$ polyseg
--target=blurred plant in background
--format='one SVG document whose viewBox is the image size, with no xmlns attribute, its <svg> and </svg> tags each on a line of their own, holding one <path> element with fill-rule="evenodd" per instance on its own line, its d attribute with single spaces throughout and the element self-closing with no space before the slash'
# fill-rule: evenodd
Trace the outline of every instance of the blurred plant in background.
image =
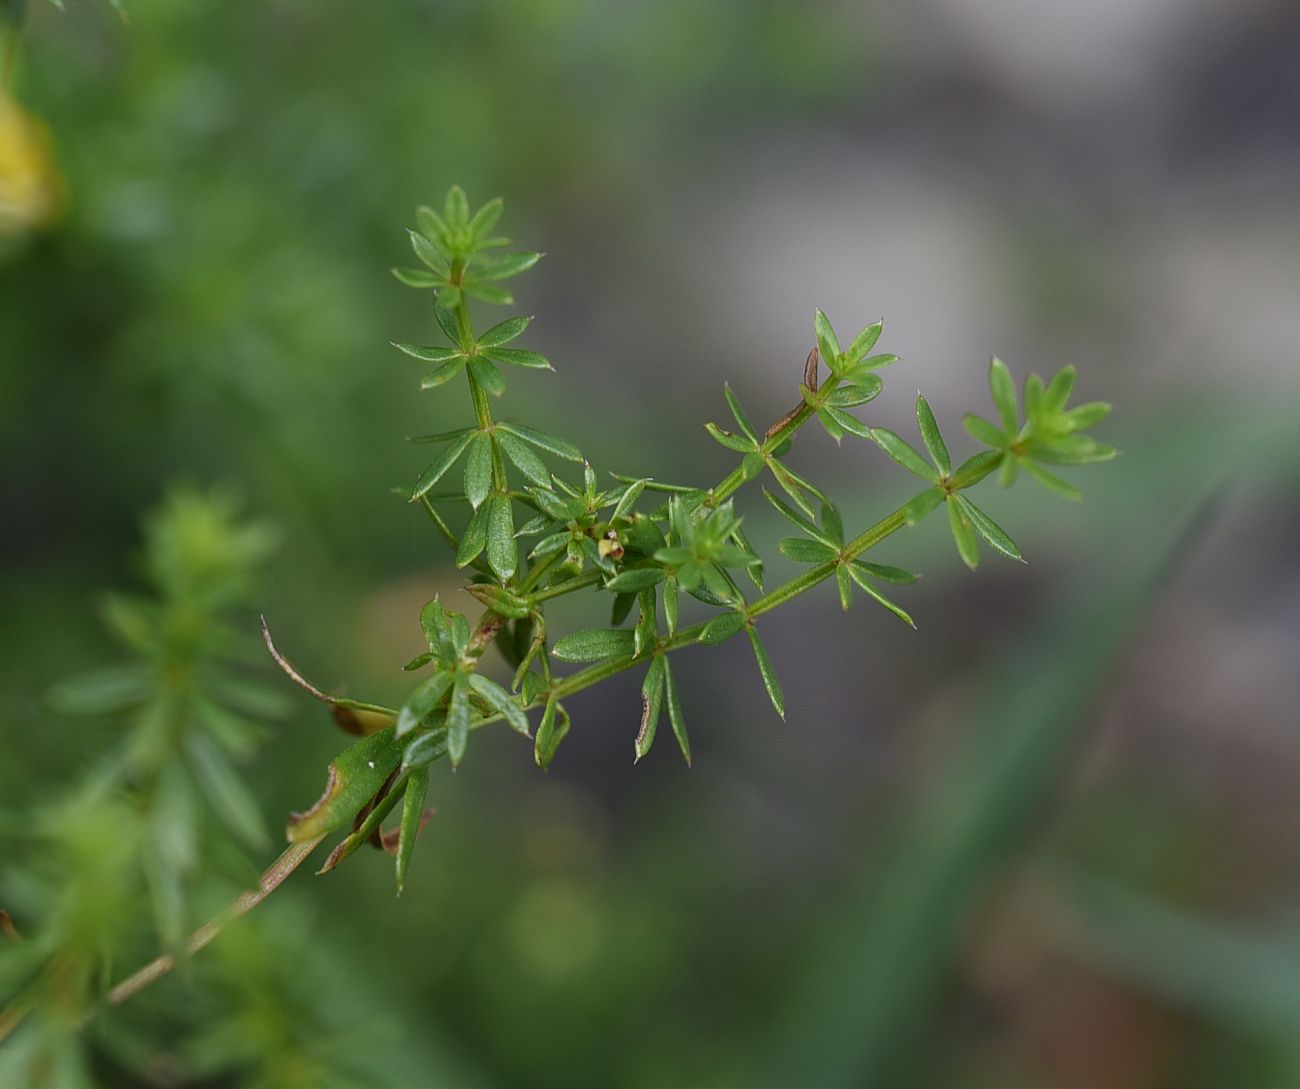
<svg viewBox="0 0 1300 1089">
<path fill-rule="evenodd" d="M 204 998 L 202 1017 L 169 1016 L 161 1033 L 145 1018 L 82 1030 L 97 1013 L 111 977 L 158 944 L 184 960 L 183 935 L 251 879 L 244 851 L 265 852 L 269 842 L 254 799 L 237 767 L 255 757 L 269 722 L 283 717 L 283 699 L 254 678 L 250 667 L 264 658 L 260 642 L 231 623 L 244 608 L 278 536 L 267 523 L 241 520 L 231 494 L 178 489 L 146 523 L 143 567 L 152 595 L 109 597 L 103 610 L 109 627 L 133 660 L 61 683 L 49 695 L 54 710 L 120 724 L 121 737 L 73 761 L 87 766 L 81 781 L 56 787 L 26 815 L 10 814 L 0 885 L 12 941 L 0 963 L 0 1039 L 14 1035 L 0 1051 L 0 1085 L 60 1089 L 97 1085 L 104 1054 L 145 1076 L 170 1066 L 192 1077 L 246 1068 L 252 1084 L 278 1087 L 376 1084 L 350 1077 L 341 1024 L 326 1032 L 318 1020 L 334 1016 L 311 972 L 328 972 L 328 957 L 292 980 L 253 969 L 272 943 L 269 931 L 246 932 L 203 978 L 216 995 Z M 291 928 L 274 945 L 305 941 Z M 233 1008 L 218 999 L 227 989 L 241 999 Z"/>
<path fill-rule="evenodd" d="M 0 811 L 7 813 L 0 908 L 17 906 L 8 875 L 39 893 L 24 841 L 107 740 L 104 718 L 56 714 L 44 699 L 52 684 L 107 657 L 86 605 L 100 587 L 129 585 L 138 517 L 173 480 L 236 480 L 250 511 L 271 512 L 286 541 L 258 593 L 278 638 L 324 685 L 402 704 L 415 612 L 435 594 L 457 609 L 439 544 L 383 486 L 408 485 L 429 459 L 389 438 L 461 427 L 452 401 L 426 403 L 390 379 L 386 340 L 422 341 L 429 310 L 376 271 L 400 261 L 397 210 L 453 183 L 511 194 L 521 237 L 549 240 L 548 274 L 516 292 L 537 350 L 563 364 L 563 382 L 529 382 L 529 412 L 577 435 L 593 462 L 690 482 L 726 472 L 728 452 L 696 441 L 701 374 L 728 380 L 754 419 L 774 419 L 795 401 L 790 361 L 807 350 L 805 315 L 880 310 L 934 383 L 973 403 L 986 379 L 972 346 L 998 344 L 1009 360 L 1079 360 L 1081 401 L 1103 391 L 1126 408 L 1106 434 L 1126 451 L 1082 503 L 1036 519 L 1036 488 L 1016 488 L 987 505 L 1033 561 L 966 576 L 939 517 L 909 539 L 928 576 L 896 597 L 920 623 L 912 634 L 880 609 L 835 610 L 808 595 L 764 641 L 782 670 L 789 729 L 773 728 L 752 658 L 742 639 L 673 662 L 691 722 L 692 771 L 663 740 L 634 770 L 620 722 L 640 696 L 630 673 L 575 698 L 581 722 L 544 778 L 510 732 L 484 730 L 456 775 L 441 778 L 436 826 L 397 903 L 377 851 L 301 891 L 291 885 L 170 977 L 90 1025 L 95 1087 L 250 1085 L 275 1069 L 319 1072 L 332 1040 L 346 1039 L 349 1058 L 403 1086 L 753 1085 L 753 1062 L 812 1055 L 847 1024 L 849 1077 L 890 1066 L 888 1086 L 1292 1089 L 1299 1082 L 1294 977 L 1297 585 L 1292 543 L 1300 493 L 1293 286 L 1300 274 L 1295 5 L 1270 0 L 1144 5 L 726 0 L 617 6 L 582 0 L 429 1 L 339 9 L 289 0 L 129 0 L 129 26 L 105 3 L 29 3 L 7 95 L 51 135 L 59 215 L 0 246 Z M 1049 734 L 1074 745 L 1018 771 L 1011 725 L 1044 722 L 1075 669 L 1079 635 L 1206 480 L 1229 475 L 1225 504 L 1088 714 Z M 909 497 L 872 446 L 810 435 L 781 463 L 842 497 L 845 524 Z M 313 795 L 340 736 L 292 713 L 243 768 L 261 814 Z M 185 898 L 200 918 L 257 877 L 203 795 L 194 795 L 200 826 L 233 857 Z M 281 1067 L 187 1050 L 235 1022 L 245 1042 L 296 1039 L 309 1056 Z M 132 884 L 134 938 L 114 963 L 115 979 L 156 950 L 154 909 L 143 876 Z M 860 952 L 879 987 L 813 977 L 843 949 Z M 908 434 L 915 404 L 892 386 L 873 406 L 884 427 Z M 778 539 L 783 515 L 758 503 L 743 530 Z M 1018 708 L 1001 732 L 1002 697 L 978 678 L 1005 672 Z M 0 976 L 24 980 L 21 946 L 0 940 Z M 557 631 L 590 623 L 566 600 L 555 605 Z M 771 556 L 767 578 L 793 578 L 796 562 Z M 29 946 L 43 924 L 21 918 Z"/>
</svg>

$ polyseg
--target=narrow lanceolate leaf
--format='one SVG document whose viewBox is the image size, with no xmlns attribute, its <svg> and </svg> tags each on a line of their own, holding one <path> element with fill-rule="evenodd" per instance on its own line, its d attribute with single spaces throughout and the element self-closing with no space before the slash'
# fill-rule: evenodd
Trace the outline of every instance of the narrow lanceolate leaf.
<svg viewBox="0 0 1300 1089">
<path fill-rule="evenodd" d="M 329 765 L 325 789 L 322 795 L 310 809 L 290 816 L 287 835 L 290 842 L 300 843 L 337 830 L 350 824 L 363 806 L 374 796 L 401 761 L 403 745 L 395 738 L 395 727 L 389 726 L 363 738 L 337 757 Z"/>
<path fill-rule="evenodd" d="M 985 418 L 973 413 L 968 413 L 963 416 L 963 423 L 969 433 L 978 441 L 992 447 L 999 449 L 1005 446 L 1008 441 L 1007 437 Z"/>
<path fill-rule="evenodd" d="M 424 805 L 427 796 L 429 773 L 427 767 L 413 771 L 409 776 L 403 798 L 403 806 L 395 864 L 396 890 L 399 897 L 403 892 L 415 843 L 426 819 Z"/>
<path fill-rule="evenodd" d="M 436 388 L 462 373 L 465 363 L 464 359 L 457 359 L 440 365 L 422 379 L 420 383 L 421 391 Z"/>
<path fill-rule="evenodd" d="M 869 325 L 860 332 L 854 339 L 847 350 L 847 354 L 853 361 L 858 361 L 864 358 L 876 344 L 883 330 L 883 318 Z"/>
<path fill-rule="evenodd" d="M 863 438 L 870 438 L 870 428 L 855 416 L 829 404 L 820 409 L 819 416 L 823 413 L 831 420 L 844 432 Z"/>
<path fill-rule="evenodd" d="M 818 407 L 816 411 L 817 416 L 830 438 L 838 444 L 842 439 L 846 430 L 832 417 L 829 410 L 824 407 Z"/>
<path fill-rule="evenodd" d="M 452 441 L 440 453 L 421 475 L 412 492 L 412 501 L 417 500 L 433 487 L 460 457 L 475 436 L 476 432 L 469 432 Z"/>
<path fill-rule="evenodd" d="M 529 426 L 502 421 L 496 424 L 498 430 L 507 432 L 537 447 L 570 461 L 583 462 L 583 456 L 578 448 L 564 440 L 550 435 Z"/>
<path fill-rule="evenodd" d="M 468 682 L 478 696 L 484 700 L 492 710 L 502 715 L 510 727 L 522 735 L 531 739 L 526 713 L 505 689 L 488 678 L 477 673 L 470 673 Z"/>
<path fill-rule="evenodd" d="M 619 593 L 624 593 L 644 590 L 654 586 L 664 579 L 666 573 L 664 568 L 657 566 L 627 569 L 621 572 L 612 579 L 605 583 L 605 589 Z"/>
<path fill-rule="evenodd" d="M 547 702 L 535 737 L 534 750 L 535 761 L 538 767 L 544 769 L 549 766 L 561 741 L 569 730 L 569 717 L 553 696 Z"/>
<path fill-rule="evenodd" d="M 907 570 L 894 566 L 859 560 L 853 560 L 852 564 L 872 576 L 897 585 L 907 585 L 915 583 L 920 576 Z"/>
<path fill-rule="evenodd" d="M 464 567 L 471 563 L 481 554 L 487 542 L 488 517 L 489 505 L 482 505 L 472 515 L 458 546 L 455 561 L 457 567 Z"/>
<path fill-rule="evenodd" d="M 402 342 L 391 342 L 394 347 L 411 357 L 421 361 L 441 364 L 456 360 L 463 360 L 464 356 L 459 348 L 447 346 L 423 346 Z"/>
<path fill-rule="evenodd" d="M 492 437 L 486 432 L 480 431 L 473 435 L 469 448 L 464 474 L 464 486 L 467 499 L 476 511 L 492 489 Z"/>
<path fill-rule="evenodd" d="M 586 662 L 614 658 L 630 657 L 633 653 L 634 637 L 631 631 L 616 629 L 589 629 L 573 633 L 557 641 L 552 650 L 552 655 L 565 661 Z"/>
<path fill-rule="evenodd" d="M 614 602 L 611 609 L 611 627 L 619 627 L 624 623 L 631 611 L 632 606 L 636 601 L 638 595 L 634 592 L 627 591 L 623 592 L 616 592 Z"/>
<path fill-rule="evenodd" d="M 715 617 L 705 625 L 698 639 L 701 644 L 712 645 L 719 644 L 737 634 L 745 625 L 746 620 L 743 614 L 732 612 L 728 612 Z"/>
<path fill-rule="evenodd" d="M 468 369 L 470 374 L 483 389 L 494 397 L 499 397 L 504 393 L 506 386 L 505 381 L 499 370 L 491 360 L 483 355 L 476 355 L 468 359 Z"/>
<path fill-rule="evenodd" d="M 874 399 L 883 389 L 883 381 L 877 375 L 863 375 L 863 382 L 842 385 L 831 391 L 826 397 L 824 403 L 830 407 L 847 408 L 857 407 Z"/>
<path fill-rule="evenodd" d="M 468 593 L 501 616 L 511 619 L 522 619 L 530 615 L 532 608 L 529 601 L 500 586 L 490 583 L 472 583 L 465 588 Z"/>
<path fill-rule="evenodd" d="M 437 323 L 447 338 L 452 344 L 461 346 L 462 350 L 467 350 L 465 345 L 462 341 L 454 309 L 446 305 L 441 294 L 435 298 L 434 307 L 434 315 Z"/>
<path fill-rule="evenodd" d="M 444 216 L 447 225 L 453 232 L 468 225 L 470 217 L 468 199 L 463 189 L 458 185 L 454 185 L 449 189 L 444 202 Z"/>
<path fill-rule="evenodd" d="M 947 504 L 950 527 L 960 558 L 973 570 L 978 566 L 978 548 L 974 530 L 969 517 L 963 512 L 959 503 L 952 501 L 961 497 L 952 495 Z"/>
<path fill-rule="evenodd" d="M 765 687 L 773 706 L 782 719 L 785 719 L 784 699 L 781 686 L 768 655 L 752 623 L 746 629 Z"/>
<path fill-rule="evenodd" d="M 638 761 L 649 752 L 654 740 L 662 707 L 665 683 L 666 659 L 661 655 L 656 655 L 652 660 L 643 683 L 642 692 L 642 716 L 640 726 L 635 739 L 635 760 Z"/>
<path fill-rule="evenodd" d="M 884 428 L 872 428 L 871 437 L 889 456 L 904 468 L 921 478 L 937 484 L 940 478 L 938 471 L 923 458 L 920 454 L 898 435 Z"/>
<path fill-rule="evenodd" d="M 416 736 L 406 747 L 400 767 L 403 771 L 425 767 L 447 755 L 447 733 L 445 728 L 439 728 Z"/>
<path fill-rule="evenodd" d="M 542 257 L 542 253 L 524 253 L 508 254 L 493 258 L 476 260 L 473 270 L 474 278 L 481 281 L 498 281 L 514 277 L 532 268 Z"/>
<path fill-rule="evenodd" d="M 676 578 L 668 578 L 664 584 L 663 595 L 663 605 L 669 636 L 676 635 L 679 615 L 679 596 Z"/>
<path fill-rule="evenodd" d="M 780 499 L 764 488 L 763 493 L 773 507 L 786 519 L 809 536 L 829 546 L 834 546 L 839 543 L 826 532 L 817 526 L 811 517 L 805 517 L 793 510 Z"/>
<path fill-rule="evenodd" d="M 945 493 L 941 488 L 935 487 L 927 489 L 913 498 L 903 509 L 903 514 L 906 524 L 910 526 L 917 524 L 936 509 L 944 500 Z"/>
<path fill-rule="evenodd" d="M 499 447 L 506 457 L 533 483 L 543 487 L 548 486 L 550 482 L 550 472 L 530 446 L 509 432 L 499 432 L 496 437 Z"/>
<path fill-rule="evenodd" d="M 514 302 L 513 295 L 507 290 L 474 278 L 468 278 L 464 283 L 464 292 L 471 297 L 497 305 L 513 306 Z"/>
<path fill-rule="evenodd" d="M 836 577 L 842 609 L 848 611 L 852 598 L 852 591 L 850 577 L 846 569 L 846 565 L 842 563 L 836 567 Z"/>
<path fill-rule="evenodd" d="M 753 443 L 745 438 L 723 430 L 714 423 L 709 422 L 704 425 L 709 435 L 717 442 L 725 448 L 733 451 L 742 453 L 752 450 Z"/>
<path fill-rule="evenodd" d="M 802 538 L 784 538 L 778 544 L 779 551 L 788 558 L 797 562 L 817 564 L 835 559 L 838 553 L 836 549 L 823 543 Z"/>
<path fill-rule="evenodd" d="M 990 363 L 989 374 L 990 392 L 1007 436 L 1014 435 L 1017 430 L 1018 409 L 1015 384 L 1008 368 L 1000 359 L 993 357 Z"/>
<path fill-rule="evenodd" d="M 1023 563 L 1023 558 L 1017 546 L 1007 533 L 984 512 L 964 496 L 953 496 L 964 514 L 979 534 L 996 550 L 1006 556 Z"/>
<path fill-rule="evenodd" d="M 669 719 L 680 750 L 688 766 L 692 763 L 689 741 L 685 725 L 679 697 L 669 660 L 664 657 L 665 690 Z"/>
<path fill-rule="evenodd" d="M 435 287 L 440 281 L 438 277 L 431 272 L 419 269 L 401 268 L 392 268 L 390 271 L 398 281 L 409 287 L 425 289 Z"/>
<path fill-rule="evenodd" d="M 974 455 L 961 464 L 951 478 L 951 485 L 955 488 L 967 488 L 978 482 L 995 470 L 1005 456 L 1002 450 L 986 450 Z"/>
<path fill-rule="evenodd" d="M 1074 365 L 1067 365 L 1054 376 L 1048 385 L 1043 398 L 1043 410 L 1046 414 L 1054 416 L 1061 412 L 1067 402 L 1075 384 L 1077 373 Z"/>
<path fill-rule="evenodd" d="M 531 316 L 521 316 L 508 319 L 490 328 L 475 339 L 480 348 L 497 348 L 515 339 L 523 333 L 532 320 Z"/>
<path fill-rule="evenodd" d="M 1071 484 L 1060 477 L 1041 467 L 1029 461 L 1025 461 L 1022 466 L 1027 473 L 1045 487 L 1058 494 L 1075 501 L 1081 501 L 1083 497 L 1081 492 Z"/>
<path fill-rule="evenodd" d="M 466 751 L 469 733 L 469 718 L 470 714 L 469 689 L 463 676 L 458 676 L 453 687 L 447 718 L 447 750 L 453 767 L 458 766 Z"/>
<path fill-rule="evenodd" d="M 610 521 L 612 522 L 630 515 L 635 504 L 643 493 L 647 483 L 648 479 L 640 479 L 630 484 L 623 493 L 610 516 Z"/>
<path fill-rule="evenodd" d="M 438 275 L 440 282 L 444 280 L 450 271 L 447 261 L 430 240 L 418 232 L 407 230 L 413 251 L 419 260 Z"/>
<path fill-rule="evenodd" d="M 488 561 L 493 571 L 504 581 L 512 577 L 516 570 L 518 561 L 517 548 L 514 537 L 514 526 L 512 506 L 509 497 L 498 493 L 489 503 L 486 543 Z"/>
<path fill-rule="evenodd" d="M 476 244 L 482 244 L 500 219 L 504 208 L 504 203 L 502 197 L 497 197 L 483 204 L 473 216 L 468 225 L 469 234 Z"/>
<path fill-rule="evenodd" d="M 400 738 L 419 726 L 426 716 L 436 708 L 447 693 L 452 683 L 453 675 L 449 672 L 440 672 L 422 682 L 410 695 L 400 710 L 396 725 L 396 736 Z"/>
<path fill-rule="evenodd" d="M 869 582 L 864 569 L 867 565 L 855 564 L 849 565 L 848 574 L 865 593 L 878 603 L 914 629 L 916 624 L 908 613 L 882 594 Z"/>
<path fill-rule="evenodd" d="M 941 475 L 945 477 L 951 474 L 951 462 L 949 453 L 929 404 L 919 393 L 916 403 L 917 422 L 925 446 Z"/>
<path fill-rule="evenodd" d="M 830 322 L 824 312 L 819 309 L 815 311 L 814 322 L 814 329 L 819 351 L 822 359 L 832 372 L 837 372 L 841 351 L 839 343 Z"/>
<path fill-rule="evenodd" d="M 268 837 L 254 797 L 226 755 L 205 733 L 191 732 L 185 740 L 185 750 L 198 782 L 213 808 L 228 828 L 250 847 L 262 850 L 267 845 Z"/>
<path fill-rule="evenodd" d="M 546 357 L 534 351 L 522 349 L 500 348 L 490 348 L 485 353 L 490 359 L 503 364 L 528 368 L 554 370 L 552 365 Z"/>
<path fill-rule="evenodd" d="M 759 441 L 755 430 L 738 399 L 731 389 L 729 385 L 724 385 L 724 395 L 733 416 L 742 433 L 754 443 Z"/>
</svg>

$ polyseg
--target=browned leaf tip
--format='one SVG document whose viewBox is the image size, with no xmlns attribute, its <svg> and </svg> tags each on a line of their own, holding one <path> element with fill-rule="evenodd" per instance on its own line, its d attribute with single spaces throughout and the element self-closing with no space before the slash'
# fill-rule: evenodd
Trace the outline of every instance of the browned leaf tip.
<svg viewBox="0 0 1300 1089">
<path fill-rule="evenodd" d="M 336 698 L 324 692 L 315 686 L 302 675 L 277 648 L 273 642 L 265 616 L 261 616 L 261 625 L 264 642 L 273 659 L 286 675 L 296 684 L 319 700 L 331 705 L 336 704 Z"/>
<path fill-rule="evenodd" d="M 3 933 L 6 938 L 16 943 L 23 941 L 22 935 L 18 930 L 13 922 L 11 915 L 5 909 L 0 909 L 0 933 Z"/>
<path fill-rule="evenodd" d="M 819 352 L 815 346 L 810 352 L 805 363 L 803 384 L 813 393 L 818 389 L 818 370 Z M 770 439 L 787 425 L 804 407 L 804 402 L 801 397 L 799 402 L 769 427 L 764 436 L 765 440 Z"/>
<path fill-rule="evenodd" d="M 815 345 L 807 357 L 805 364 L 804 383 L 812 392 L 816 392 L 818 388 L 818 373 L 819 351 Z"/>
<path fill-rule="evenodd" d="M 341 786 L 335 764 L 331 763 L 327 768 L 327 779 L 324 791 L 321 796 L 308 810 L 290 813 L 288 820 L 290 826 L 299 824 L 311 817 L 321 810 L 336 796 Z"/>
</svg>

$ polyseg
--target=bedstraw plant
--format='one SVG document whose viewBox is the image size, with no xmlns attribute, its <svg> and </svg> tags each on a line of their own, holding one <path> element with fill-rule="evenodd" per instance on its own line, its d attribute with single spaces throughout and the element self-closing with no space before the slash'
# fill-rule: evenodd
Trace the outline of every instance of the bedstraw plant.
<svg viewBox="0 0 1300 1089">
<path fill-rule="evenodd" d="M 918 394 L 915 409 L 921 449 L 893 431 L 871 425 L 855 412 L 878 397 L 896 356 L 879 350 L 883 324 L 876 320 L 843 345 L 824 312 L 814 314 L 815 344 L 804 365 L 798 403 L 766 429 L 755 425 L 730 387 L 722 390 L 733 425 L 705 424 L 709 436 L 739 457 L 736 467 L 712 486 L 597 471 L 574 443 L 497 411 L 515 369 L 552 370 L 547 358 L 523 345 L 532 318 L 519 315 L 476 327 L 472 306 L 511 306 L 506 282 L 534 267 L 541 254 L 515 251 L 495 231 L 504 206 L 498 198 L 472 212 L 463 190 L 452 188 L 440 211 L 421 206 L 408 238 L 419 267 L 393 269 L 398 281 L 430 294 L 437 343 L 394 345 L 426 368 L 422 390 L 466 390 L 473 420 L 460 428 L 413 439 L 434 452 L 408 493 L 469 578 L 466 590 L 482 607 L 472 618 L 436 597 L 419 614 L 421 645 L 404 668 L 420 677 L 398 708 L 333 696 L 310 684 L 265 637 L 273 655 L 295 681 L 332 706 L 337 719 L 362 737 L 330 765 L 325 793 L 308 811 L 291 816 L 287 837 L 299 852 L 343 831 L 322 870 L 331 869 L 367 841 L 393 852 L 400 892 L 425 815 L 431 766 L 445 757 L 454 768 L 466 758 L 475 731 L 501 722 L 531 741 L 536 764 L 545 769 L 571 728 L 568 698 L 627 669 L 643 670 L 639 723 L 628 715 L 635 759 L 650 751 L 665 716 L 684 759 L 692 759 L 686 721 L 672 667 L 672 653 L 695 644 L 715 645 L 742 634 L 752 649 L 758 675 L 778 715 L 785 716 L 781 683 L 758 630 L 767 613 L 832 579 L 846 610 L 858 592 L 911 626 L 910 613 L 891 596 L 918 576 L 870 557 L 883 542 L 943 508 L 959 557 L 971 569 L 979 563 L 981 542 L 1005 558 L 1022 560 L 1013 538 L 969 497 L 991 475 L 1010 487 L 1022 471 L 1050 490 L 1077 500 L 1079 493 L 1053 470 L 1110 459 L 1116 450 L 1084 433 L 1111 411 L 1103 402 L 1068 407 L 1076 372 L 1067 366 L 1047 382 L 1030 374 L 1019 394 L 1008 366 L 993 358 L 988 374 L 996 422 L 971 414 L 963 422 L 982 449 L 956 463 L 927 400 Z M 915 497 L 855 535 L 848 535 L 833 499 L 783 461 L 800 429 L 814 421 L 836 441 L 864 439 L 919 481 Z M 807 569 L 774 587 L 734 505 L 739 491 L 753 482 L 796 534 L 779 541 L 779 552 Z M 547 604 L 565 595 L 606 594 L 608 626 L 558 634 L 548 625 Z M 515 671 L 508 685 L 491 680 L 479 667 L 493 646 Z M 381 824 L 400 806 L 396 830 L 385 833 Z"/>
</svg>

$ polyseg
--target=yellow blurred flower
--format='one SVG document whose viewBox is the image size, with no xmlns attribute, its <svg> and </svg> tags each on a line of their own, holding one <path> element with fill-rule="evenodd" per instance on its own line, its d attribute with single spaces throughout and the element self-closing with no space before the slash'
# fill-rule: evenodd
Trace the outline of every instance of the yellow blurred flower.
<svg viewBox="0 0 1300 1089">
<path fill-rule="evenodd" d="M 12 99 L 0 90 L 0 235 L 14 235 L 38 229 L 54 221 L 62 207 L 63 183 L 54 162 L 49 134 L 40 122 L 24 113 Z"/>
</svg>

